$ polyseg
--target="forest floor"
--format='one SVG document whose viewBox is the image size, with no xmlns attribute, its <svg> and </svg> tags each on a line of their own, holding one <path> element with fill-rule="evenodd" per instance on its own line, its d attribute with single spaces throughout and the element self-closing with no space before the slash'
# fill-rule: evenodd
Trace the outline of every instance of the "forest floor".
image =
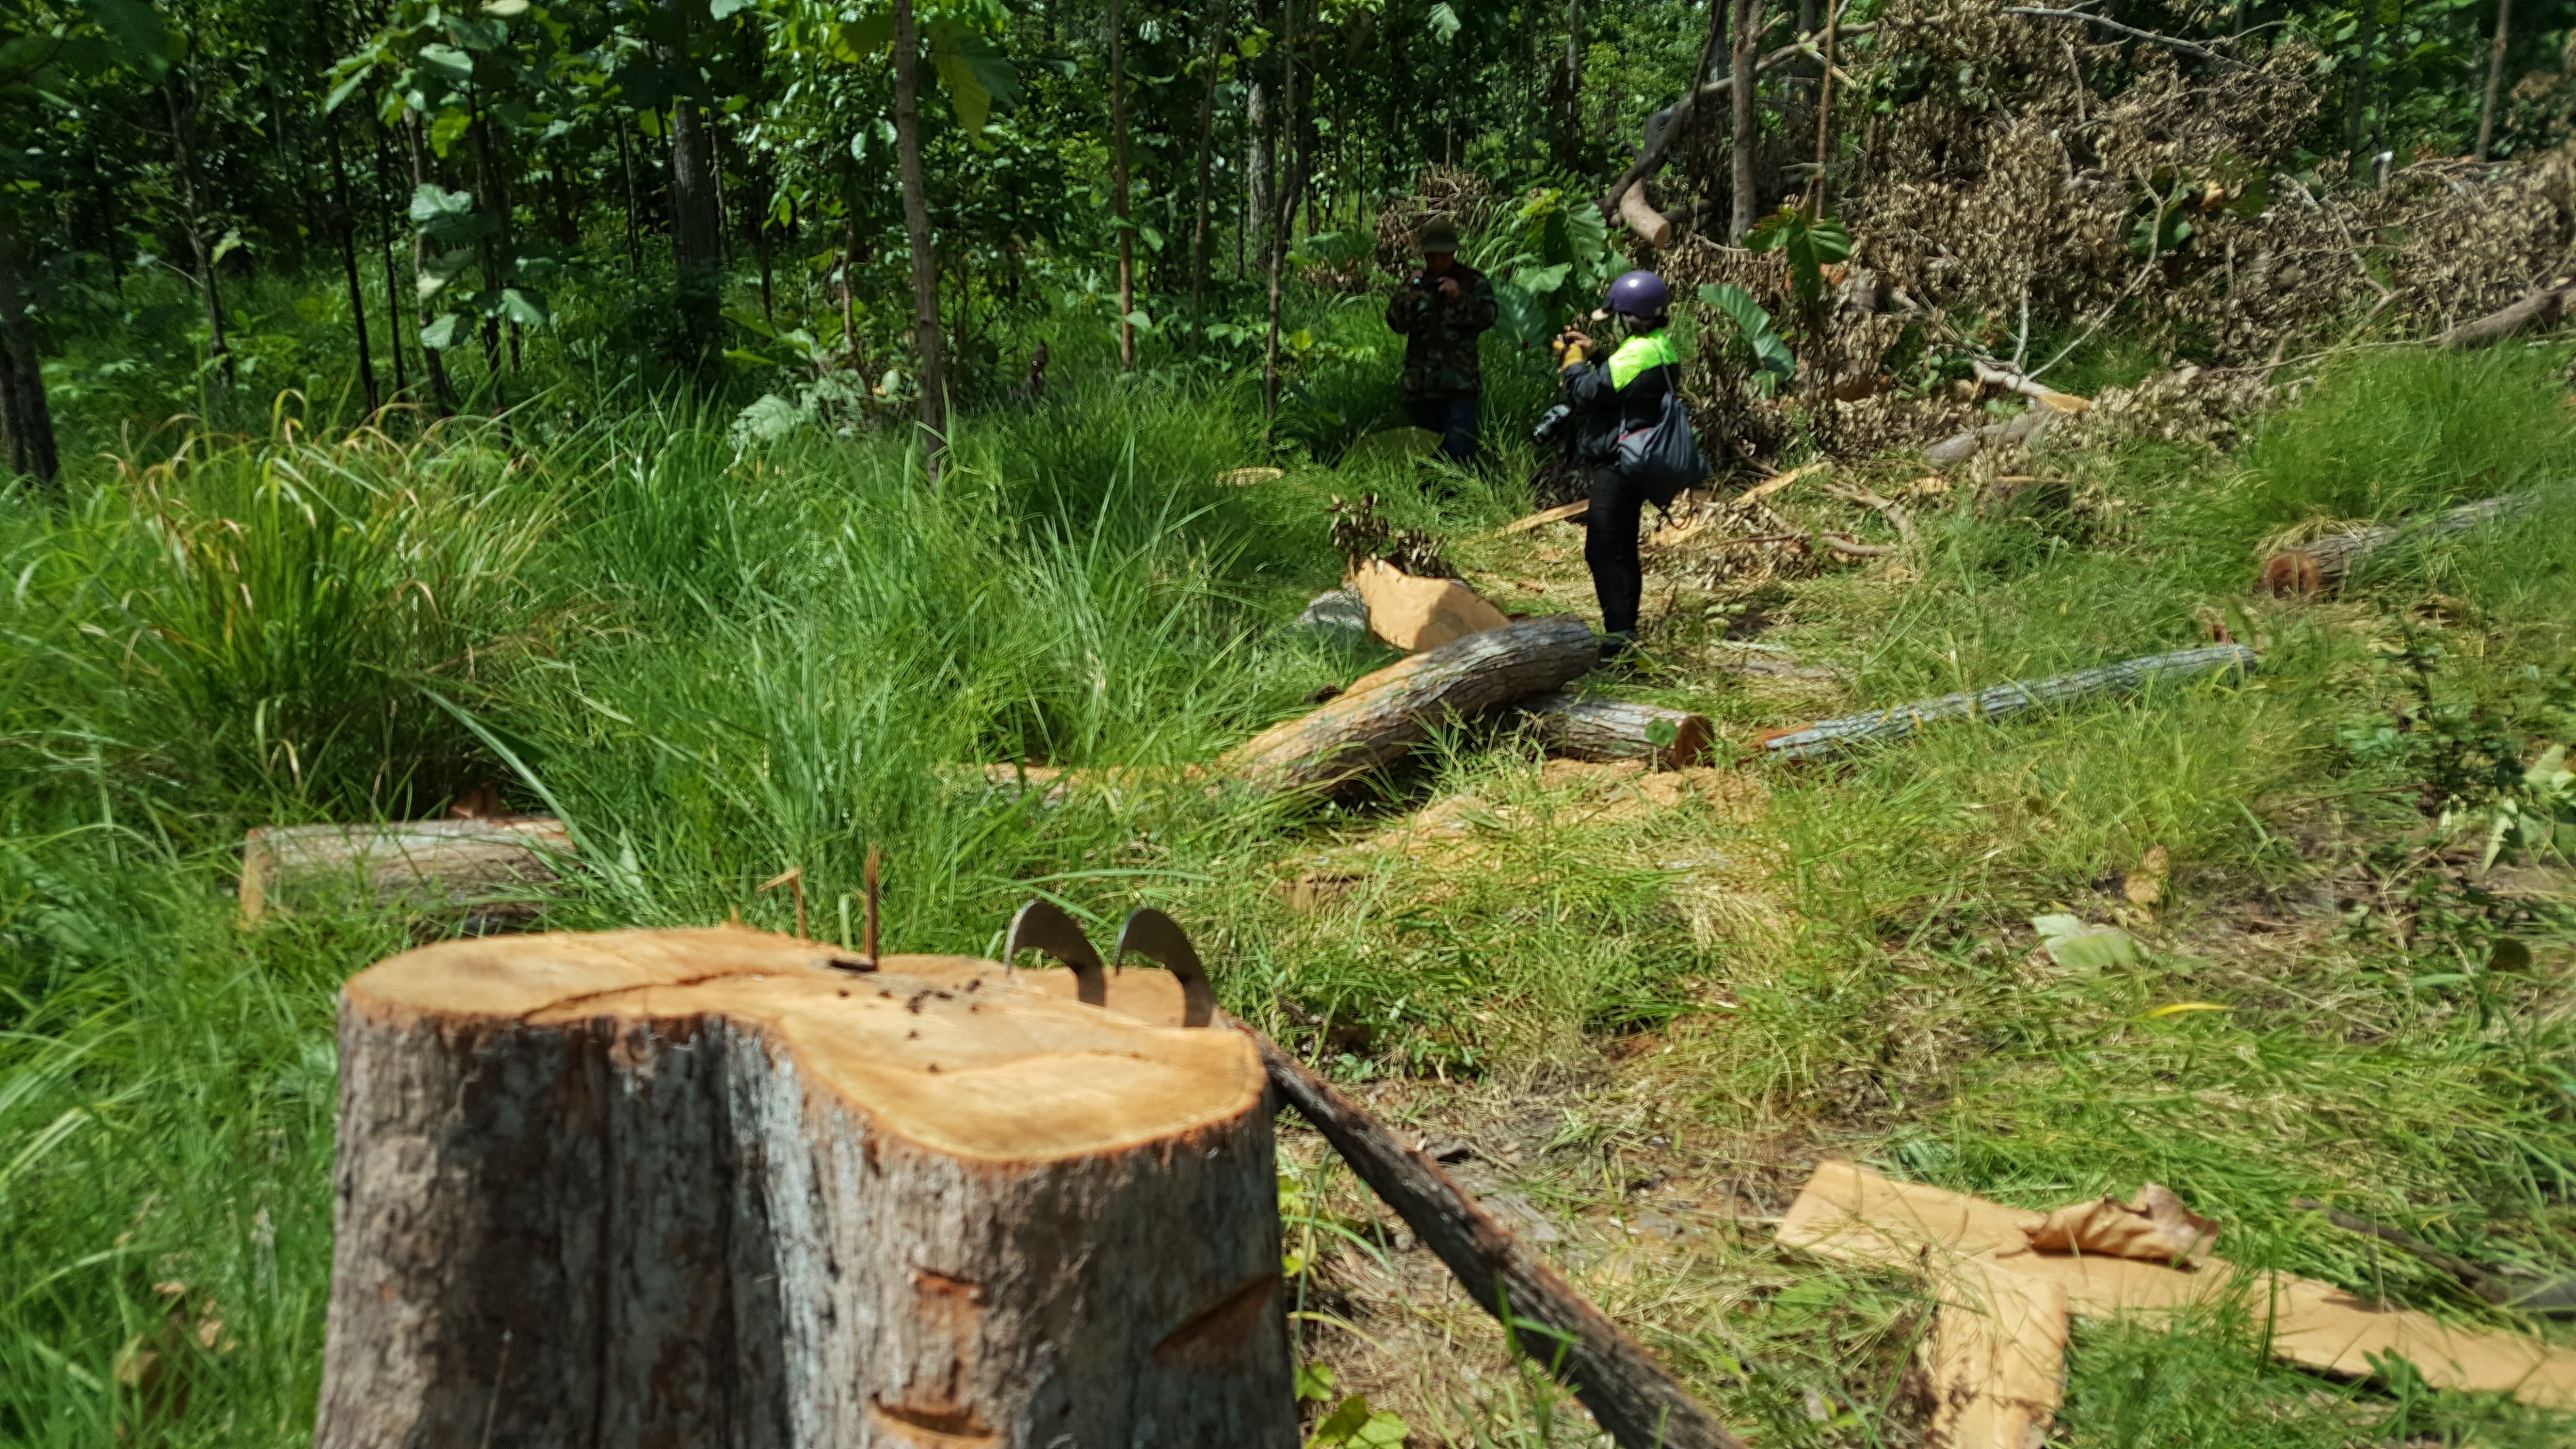
<svg viewBox="0 0 2576 1449">
<path fill-rule="evenodd" d="M 0 1443 L 307 1443 L 329 1261 L 335 986 L 437 923 L 350 900 L 241 927 L 230 891 L 245 825 L 427 810 L 459 769 L 490 759 L 513 803 L 563 812 L 594 867 L 551 912 L 558 928 L 791 919 L 760 881 L 802 865 L 823 934 L 837 934 L 868 842 L 887 846 L 889 947 L 993 951 L 1011 906 L 1041 891 L 1098 920 L 1150 900 L 1192 930 L 1226 1002 L 1404 1126 L 1759 1445 L 1913 1445 L 1925 1420 L 1912 1366 L 1932 1305 L 1923 1286 L 1780 1249 L 1770 1229 L 1816 1162 L 1837 1157 L 2026 1207 L 2163 1183 L 2222 1225 L 2221 1252 L 2464 1320 L 2575 1341 L 2290 1204 L 2313 1197 L 2509 1270 L 2576 1271 L 2576 892 L 2549 848 L 2481 861 L 2499 810 L 2546 823 L 2569 803 L 2523 772 L 2576 728 L 2576 497 L 2576 433 L 2558 348 L 2346 364 L 2225 452 L 2188 439 L 2040 458 L 2070 506 L 2044 515 L 1990 507 L 1992 462 L 1924 488 L 1919 460 L 1837 464 L 1769 500 L 1786 517 L 1899 551 L 1767 576 L 1694 535 L 1655 547 L 1643 672 L 1592 686 L 1710 713 L 1725 739 L 1716 763 L 1679 773 L 1543 760 L 1512 736 L 1456 730 L 1368 802 L 1319 809 L 1135 787 L 1040 803 L 956 785 L 960 761 L 1146 764 L 1202 759 L 1390 656 L 1282 628 L 1339 567 L 1323 544 L 1325 496 L 1376 490 L 1395 523 L 1436 528 L 1473 585 L 1513 612 L 1592 611 L 1576 526 L 1498 534 L 1529 502 L 1516 455 L 1479 482 L 1382 459 L 1225 488 L 1259 429 L 1241 398 L 1097 387 L 1046 412 L 972 423 L 936 489 L 891 445 L 812 438 L 740 448 L 704 418 L 646 415 L 399 446 L 252 441 L 101 484 L 65 518 L 8 522 L 0 918 Z M 1306 1357 L 1432 1445 L 1586 1444 L 1586 1423 L 1303 1128 L 1287 1129 L 1283 1178 Z M 2167 1332 L 2119 1322 L 2078 1328 L 2057 1441 L 2075 1445 L 2564 1444 L 2576 1425 L 2498 1398 L 2321 1378 L 2266 1361 L 2257 1330 L 2220 1312 Z M 1747 747 L 1777 726 L 2206 642 L 2218 626 L 2264 652 L 2253 676 L 1944 727 L 1836 762 L 1773 765 Z M 2526 488 L 2541 506 L 2476 534 L 2403 549 L 2331 599 L 2296 606 L 2248 597 L 2264 544 L 2320 520 L 2391 517 Z M 2127 932 L 2131 960 L 2062 966 L 2031 924 L 2054 913 Z M 1911 503 L 1916 542 L 1827 489 L 1856 482 Z M 417 577 L 442 609 L 379 607 Z"/>
</svg>

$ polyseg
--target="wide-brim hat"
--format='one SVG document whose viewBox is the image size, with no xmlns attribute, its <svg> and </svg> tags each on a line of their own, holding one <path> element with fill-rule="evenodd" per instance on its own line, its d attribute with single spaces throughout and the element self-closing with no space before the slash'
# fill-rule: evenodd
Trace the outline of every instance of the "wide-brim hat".
<svg viewBox="0 0 2576 1449">
<path fill-rule="evenodd" d="M 1456 253 L 1460 240 L 1457 226 L 1446 218 L 1434 217 L 1425 222 L 1418 231 L 1416 239 L 1416 250 L 1425 255 L 1436 253 Z"/>
</svg>

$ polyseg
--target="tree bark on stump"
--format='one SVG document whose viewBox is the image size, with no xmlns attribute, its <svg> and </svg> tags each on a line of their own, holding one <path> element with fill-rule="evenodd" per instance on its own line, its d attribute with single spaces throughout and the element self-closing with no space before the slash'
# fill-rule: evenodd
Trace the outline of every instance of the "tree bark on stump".
<svg viewBox="0 0 2576 1449">
<path fill-rule="evenodd" d="M 1362 677 L 1322 708 L 1277 725 L 1226 755 L 1217 768 L 1273 790 L 1330 789 L 1397 760 L 1426 738 L 1438 724 L 1558 690 L 1596 665 L 1599 647 L 1588 624 L 1572 614 L 1512 623 L 1466 636 Z"/>
<path fill-rule="evenodd" d="M 1707 763 L 1715 740 L 1714 726 L 1707 716 L 1647 703 L 1614 700 L 1580 693 L 1558 693 L 1524 701 L 1519 707 L 1528 728 L 1550 755 L 1589 761 L 1648 760 L 1658 769 L 1676 769 Z"/>
<path fill-rule="evenodd" d="M 342 1093 L 334 1266 L 316 1446 L 398 1446 L 1129 1446 L 1291 1448 L 1297 1444 L 1266 1081 L 1254 1044 L 1234 1032 L 1171 1029 L 1063 1000 L 1049 978 L 963 957 L 890 956 L 872 973 L 816 941 L 725 928 L 460 940 L 392 957 L 347 984 L 339 1022 Z"/>
</svg>

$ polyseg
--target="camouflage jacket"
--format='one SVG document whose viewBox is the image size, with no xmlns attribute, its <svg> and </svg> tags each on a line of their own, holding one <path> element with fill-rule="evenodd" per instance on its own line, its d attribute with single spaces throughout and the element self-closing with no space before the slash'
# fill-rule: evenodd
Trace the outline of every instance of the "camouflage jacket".
<svg viewBox="0 0 2576 1449">
<path fill-rule="evenodd" d="M 1498 306 L 1489 280 L 1461 261 L 1446 275 L 1459 282 L 1461 294 L 1455 301 L 1441 296 L 1433 278 L 1420 288 L 1401 282 L 1386 314 L 1389 329 L 1407 338 L 1401 386 L 1408 397 L 1447 398 L 1474 397 L 1482 392 L 1478 347 L 1479 335 L 1495 325 Z"/>
</svg>

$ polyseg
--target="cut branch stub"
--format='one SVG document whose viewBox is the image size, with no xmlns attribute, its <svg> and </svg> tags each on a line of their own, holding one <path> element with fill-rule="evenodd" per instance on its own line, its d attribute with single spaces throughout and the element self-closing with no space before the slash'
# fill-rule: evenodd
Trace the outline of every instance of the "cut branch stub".
<svg viewBox="0 0 2576 1449">
<path fill-rule="evenodd" d="M 1019 972 L 963 957 L 888 956 L 874 973 L 835 968 L 829 946 L 736 929 L 461 940 L 393 957 L 349 982 L 341 1010 L 342 1109 L 334 1269 L 316 1445 L 998 1446 L 1156 1442 L 1294 1449 L 1297 1439 L 1264 1067 L 1236 1033 L 1176 1029 L 1077 1004 L 1071 972 Z M 1179 993 L 1163 972 L 1135 972 L 1140 1008 Z"/>
<path fill-rule="evenodd" d="M 1658 769 L 1679 769 L 1708 763 L 1716 740 L 1714 726 L 1706 715 L 1640 702 L 1614 700 L 1580 693 L 1559 693 L 1524 701 L 1519 707 L 1530 731 L 1550 755 L 1590 761 L 1648 760 Z"/>
</svg>

